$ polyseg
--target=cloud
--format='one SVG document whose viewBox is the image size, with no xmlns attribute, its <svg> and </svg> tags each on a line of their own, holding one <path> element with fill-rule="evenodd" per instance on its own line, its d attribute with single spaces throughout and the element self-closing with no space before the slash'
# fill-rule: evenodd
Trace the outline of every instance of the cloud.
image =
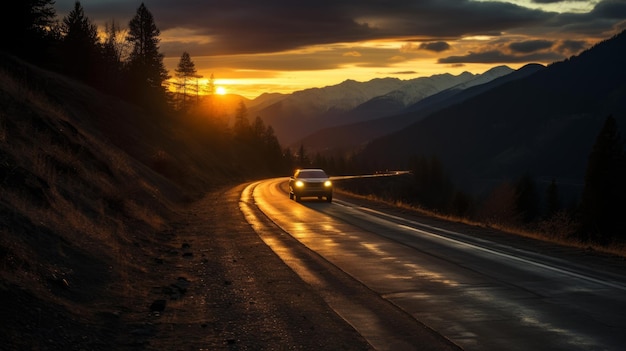
<svg viewBox="0 0 626 351">
<path fill-rule="evenodd" d="M 419 45 L 416 44 L 412 42 L 411 42 L 403 44 L 400 48 L 400 52 L 403 53 L 411 53 L 419 51 L 420 49 Z"/>
<path fill-rule="evenodd" d="M 588 46 L 588 43 L 584 41 L 568 40 L 564 40 L 557 46 L 557 50 L 565 54 L 570 55 L 578 53 L 584 49 Z"/>
<path fill-rule="evenodd" d="M 508 29 L 540 24 L 553 16 L 540 11 L 500 2 L 479 2 L 466 0 L 408 1 L 382 2 L 378 0 L 348 0 L 342 1 L 320 0 L 313 2 L 301 2 L 282 0 L 259 1 L 255 0 L 186 0 L 174 2 L 170 0 L 144 0 L 146 7 L 153 15 L 160 32 L 183 28 L 197 35 L 211 38 L 210 44 L 204 46 L 207 55 L 262 53 L 293 50 L 307 46 L 342 42 L 346 43 L 391 38 L 428 37 L 432 39 L 473 35 L 489 32 L 500 32 Z M 86 15 L 101 22 L 114 19 L 124 24 L 135 14 L 138 4 L 120 0 L 95 0 L 84 5 Z M 57 0 L 57 7 L 67 8 L 75 0 Z"/>
<path fill-rule="evenodd" d="M 395 55 L 397 56 L 394 56 L 389 59 L 390 61 L 401 62 L 405 61 L 408 59 L 404 56 L 400 55 Z"/>
<path fill-rule="evenodd" d="M 513 52 L 524 53 L 529 53 L 538 51 L 548 49 L 552 47 L 554 43 L 548 40 L 527 40 L 529 41 L 515 42 L 510 44 L 509 47 Z"/>
<path fill-rule="evenodd" d="M 532 0 L 532 3 L 541 4 L 551 4 L 564 2 L 569 1 L 577 1 L 575 0 Z M 577 0 L 580 1 L 584 1 L 582 0 Z"/>
<path fill-rule="evenodd" d="M 419 47 L 424 50 L 436 52 L 442 52 L 450 49 L 450 45 L 446 42 L 442 41 L 437 41 L 439 42 L 435 42 L 421 43 Z"/>
<path fill-rule="evenodd" d="M 592 16 L 607 19 L 614 19 L 621 20 L 626 19 L 626 1 L 620 0 L 606 0 L 601 2 L 596 6 L 592 12 Z"/>
<path fill-rule="evenodd" d="M 161 51 L 168 56 L 179 56 L 184 50 L 195 56 L 211 56 L 286 53 L 313 46 L 383 40 L 403 41 L 407 44 L 400 50 L 402 54 L 425 52 L 438 53 L 453 49 L 450 44 L 462 38 L 482 35 L 499 36 L 514 34 L 519 37 L 532 39 L 513 44 L 509 47 L 514 53 L 529 54 L 541 49 L 546 50 L 550 41 L 566 40 L 579 41 L 583 37 L 607 38 L 607 33 L 615 34 L 616 26 L 626 26 L 626 2 L 617 0 L 601 0 L 590 13 L 557 13 L 533 9 L 501 1 L 444 0 L 432 1 L 328 0 L 319 0 L 312 2 L 299 2 L 291 0 L 180 0 L 143 0 L 162 33 Z M 134 15 L 139 3 L 124 0 L 93 0 L 84 2 L 85 14 L 102 27 L 104 22 L 114 20 L 124 27 Z M 526 56 L 477 48 L 471 54 L 451 56 L 441 60 L 476 60 L 483 56 L 487 63 L 508 58 L 518 59 Z M 348 51 L 341 54 L 332 53 L 346 59 L 355 58 L 354 53 L 362 54 L 358 63 L 368 65 L 375 61 L 360 50 Z M 61 15 L 72 8 L 75 0 L 57 0 L 55 6 Z M 326 67 L 330 65 L 324 61 L 307 58 L 303 64 L 309 67 Z M 574 42 L 557 46 L 561 50 L 574 50 Z M 555 0 L 534 0 L 538 5 L 559 2 Z M 380 62 L 389 61 L 390 54 L 386 53 L 384 61 L 381 54 Z M 296 65 L 283 62 L 289 67 Z"/>
<path fill-rule="evenodd" d="M 413 75 L 418 73 L 415 71 L 399 71 L 397 72 L 390 72 L 390 74 L 395 75 Z M 389 73 L 384 73 L 387 74 Z"/>
<path fill-rule="evenodd" d="M 415 43 L 411 42 L 403 44 L 400 49 L 400 52 L 405 53 L 416 53 L 423 50 L 435 52 L 440 52 L 445 51 L 450 49 L 450 45 L 444 41 L 437 41 L 435 42 L 424 42 L 418 45 Z"/>
<path fill-rule="evenodd" d="M 471 52 L 466 55 L 455 56 L 451 56 L 439 59 L 437 63 L 452 64 L 487 63 L 492 64 L 507 63 L 546 62 L 550 63 L 564 59 L 564 56 L 556 53 L 549 52 L 524 55 L 512 55 L 499 50 L 489 50 L 491 51 L 477 52 Z"/>
<path fill-rule="evenodd" d="M 591 38 L 598 40 L 604 39 L 626 28 L 626 1 L 622 0 L 603 0 L 598 2 L 590 12 L 584 13 L 562 13 L 553 17 L 537 28 L 527 28 L 524 33 L 531 33 L 536 35 L 574 39 L 582 37 Z"/>
</svg>

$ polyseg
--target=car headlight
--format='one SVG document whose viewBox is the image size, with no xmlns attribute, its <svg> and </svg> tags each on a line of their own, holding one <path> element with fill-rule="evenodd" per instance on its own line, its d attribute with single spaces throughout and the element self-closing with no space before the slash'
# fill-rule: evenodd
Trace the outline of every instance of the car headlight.
<svg viewBox="0 0 626 351">
<path fill-rule="evenodd" d="M 326 180 L 328 181 L 325 181 L 324 186 L 327 187 L 331 187 L 332 185 L 331 181 L 330 180 Z"/>
<path fill-rule="evenodd" d="M 303 182 L 299 180 L 295 182 L 295 186 L 298 187 L 302 187 L 304 186 L 304 182 Z"/>
</svg>

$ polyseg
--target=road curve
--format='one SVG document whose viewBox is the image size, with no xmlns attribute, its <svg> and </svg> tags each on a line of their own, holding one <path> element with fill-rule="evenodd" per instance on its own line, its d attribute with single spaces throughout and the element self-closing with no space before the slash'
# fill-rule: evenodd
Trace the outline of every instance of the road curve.
<svg viewBox="0 0 626 351">
<path fill-rule="evenodd" d="M 257 186 L 262 183 L 254 183 L 243 191 L 240 202 L 240 208 L 248 221 L 259 235 L 277 254 L 291 268 L 321 296 L 327 303 L 332 308 L 358 331 L 370 344 L 376 350 L 400 351 L 404 350 L 459 351 L 458 347 L 418 321 L 411 316 L 388 301 L 380 298 L 378 294 L 350 276 L 285 232 L 267 217 L 259 208 L 253 195 L 258 193 Z"/>
<path fill-rule="evenodd" d="M 457 232 L 431 226 L 339 200 L 332 203 L 313 201 L 298 203 L 290 201 L 285 191 L 285 178 L 255 182 L 242 194 L 241 207 L 251 223 L 270 247 L 306 281 L 322 290 L 329 304 L 350 323 L 377 349 L 422 349 L 418 337 L 399 339 L 390 331 L 380 333 L 381 325 L 370 322 L 380 320 L 383 310 L 366 311 L 341 307 L 359 299 L 357 294 L 342 300 L 320 282 L 326 279 L 323 273 L 308 270 L 294 263 L 293 252 L 269 236 L 265 239 L 262 232 L 268 228 L 268 219 L 311 251 L 359 282 L 382 301 L 389 302 L 428 327 L 416 323 L 430 338 L 429 327 L 446 338 L 465 350 L 622 350 L 626 341 L 626 276 L 595 271 L 579 264 L 492 242 Z M 265 218 L 253 214 L 253 208 L 262 211 Z M 389 346 L 390 340 L 399 340 L 396 348 Z"/>
</svg>

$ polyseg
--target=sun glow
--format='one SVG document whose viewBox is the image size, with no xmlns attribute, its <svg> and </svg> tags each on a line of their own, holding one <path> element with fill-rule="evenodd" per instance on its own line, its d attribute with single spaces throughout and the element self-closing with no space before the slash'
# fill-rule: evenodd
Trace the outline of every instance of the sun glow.
<svg viewBox="0 0 626 351">
<path fill-rule="evenodd" d="M 219 95 L 225 95 L 227 92 L 226 88 L 225 88 L 221 86 L 217 87 L 216 88 L 215 93 Z"/>
</svg>

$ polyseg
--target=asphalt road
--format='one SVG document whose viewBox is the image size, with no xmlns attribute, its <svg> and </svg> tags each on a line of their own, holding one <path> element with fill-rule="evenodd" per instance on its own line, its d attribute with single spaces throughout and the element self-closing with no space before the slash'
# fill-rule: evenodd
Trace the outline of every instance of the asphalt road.
<svg viewBox="0 0 626 351">
<path fill-rule="evenodd" d="M 454 230 L 425 224 L 345 201 L 336 195 L 333 203 L 314 200 L 297 203 L 289 199 L 285 189 L 287 179 L 281 178 L 252 183 L 241 195 L 240 207 L 251 224 L 270 247 L 304 280 L 316 288 L 329 304 L 378 350 L 425 349 L 419 345 L 426 336 L 442 342 L 430 349 L 444 349 L 448 340 L 462 349 L 473 350 L 623 350 L 626 343 L 626 276 L 618 269 L 602 270 L 590 265 L 489 240 Z M 325 273 L 298 257 L 291 247 L 284 245 L 277 235 L 283 235 L 296 240 L 322 260 L 327 262 L 361 284 L 365 290 L 339 293 L 338 285 L 328 282 Z M 414 319 L 422 334 L 405 337 L 411 330 L 410 322 L 394 327 L 384 315 L 390 310 L 373 308 L 372 300 L 359 305 L 359 296 L 369 292 L 377 296 L 378 300 L 402 311 Z M 437 333 L 444 337 L 437 339 Z"/>
</svg>

